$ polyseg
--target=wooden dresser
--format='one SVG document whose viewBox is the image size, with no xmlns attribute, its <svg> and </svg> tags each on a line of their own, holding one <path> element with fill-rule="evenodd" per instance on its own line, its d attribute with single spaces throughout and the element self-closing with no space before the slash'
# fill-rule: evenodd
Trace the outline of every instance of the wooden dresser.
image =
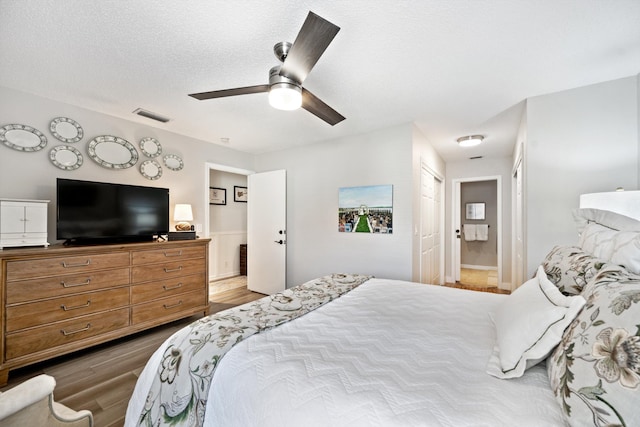
<svg viewBox="0 0 640 427">
<path fill-rule="evenodd" d="M 53 246 L 46 248 L 13 249 L 0 251 L 1 292 L 0 297 L 0 319 L 2 335 L 0 343 L 0 385 L 6 384 L 9 370 L 75 351 L 198 313 L 208 314 L 208 238 L 186 241 L 69 247 Z"/>
</svg>

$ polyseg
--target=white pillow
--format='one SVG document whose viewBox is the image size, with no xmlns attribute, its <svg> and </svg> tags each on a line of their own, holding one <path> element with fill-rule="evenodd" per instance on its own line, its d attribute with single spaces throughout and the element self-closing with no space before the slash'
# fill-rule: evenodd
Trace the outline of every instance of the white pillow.
<svg viewBox="0 0 640 427">
<path fill-rule="evenodd" d="M 522 376 L 525 370 L 544 360 L 561 340 L 564 331 L 577 315 L 587 301 L 581 296 L 565 296 L 548 279 L 541 265 L 537 271 L 536 277 L 526 282 L 501 303 L 491 317 L 494 323 L 496 332 L 496 344 L 486 372 L 500 378 L 513 378 Z"/>
<path fill-rule="evenodd" d="M 597 257 L 618 265 L 622 265 L 628 270 L 636 274 L 640 274 L 640 232 L 636 231 L 617 231 L 595 223 L 591 223 L 586 226 L 581 234 L 580 241 L 580 246 L 583 251 L 590 253 Z"/>
</svg>

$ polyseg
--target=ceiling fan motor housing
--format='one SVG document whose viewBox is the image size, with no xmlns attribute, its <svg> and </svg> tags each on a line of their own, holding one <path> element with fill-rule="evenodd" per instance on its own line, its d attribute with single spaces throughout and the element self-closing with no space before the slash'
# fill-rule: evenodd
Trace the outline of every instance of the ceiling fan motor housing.
<svg viewBox="0 0 640 427">
<path fill-rule="evenodd" d="M 284 62 L 292 46 L 292 43 L 288 42 L 280 42 L 275 44 L 273 49 L 276 57 L 280 62 Z"/>
</svg>

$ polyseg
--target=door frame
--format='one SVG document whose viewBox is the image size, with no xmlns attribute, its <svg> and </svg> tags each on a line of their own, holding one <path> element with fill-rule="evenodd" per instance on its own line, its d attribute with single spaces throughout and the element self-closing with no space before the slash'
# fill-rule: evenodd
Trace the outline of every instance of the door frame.
<svg viewBox="0 0 640 427">
<path fill-rule="evenodd" d="M 446 197 L 445 178 L 431 167 L 429 165 L 425 160 L 421 158 L 420 181 L 420 199 L 422 198 L 423 178 L 423 169 L 435 178 L 440 181 L 441 185 L 440 200 L 440 221 L 439 230 L 441 238 L 440 248 L 439 266 L 438 264 L 440 281 L 437 285 L 442 285 L 445 281 L 445 211 Z M 422 278 L 423 267 L 422 258 L 422 232 L 422 217 L 424 213 L 422 210 L 422 203 L 420 203 L 420 225 L 418 238 L 419 242 L 418 246 L 419 270 L 418 282 L 420 282 Z"/>
<path fill-rule="evenodd" d="M 203 234 L 206 238 L 210 238 L 210 210 L 209 197 L 210 177 L 210 173 L 212 170 L 231 173 L 247 176 L 256 173 L 253 171 L 210 162 L 205 162 L 204 177 L 205 186 L 203 194 L 204 217 Z M 207 282 L 212 278 L 207 277 Z M 206 260 L 208 264 L 211 260 Z M 214 242 L 210 242 L 211 245 Z"/>
<path fill-rule="evenodd" d="M 502 288 L 503 267 L 502 256 L 502 178 L 499 174 L 494 176 L 484 176 L 468 178 L 458 178 L 452 180 L 452 192 L 451 241 L 451 266 L 452 278 L 454 282 L 460 281 L 460 268 L 461 270 L 460 254 L 461 246 L 460 241 L 457 237 L 456 229 L 461 230 L 461 183 L 484 181 L 496 181 L 497 199 L 497 229 L 496 233 L 497 245 L 497 251 L 498 287 Z"/>
</svg>

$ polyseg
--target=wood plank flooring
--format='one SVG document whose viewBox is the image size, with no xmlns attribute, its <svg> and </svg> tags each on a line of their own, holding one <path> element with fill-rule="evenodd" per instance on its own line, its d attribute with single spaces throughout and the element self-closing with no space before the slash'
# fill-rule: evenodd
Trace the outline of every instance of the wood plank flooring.
<svg viewBox="0 0 640 427">
<path fill-rule="evenodd" d="M 75 410 L 89 409 L 93 414 L 96 427 L 123 427 L 127 405 L 139 375 L 150 356 L 169 336 L 179 329 L 196 320 L 202 316 L 193 316 L 128 337 L 68 355 L 15 370 L 10 372 L 8 384 L 0 390 L 3 391 L 39 374 L 45 373 L 54 377 L 57 383 L 54 393 L 55 400 Z M 259 299 L 265 295 L 239 288 L 212 295 L 211 313 Z"/>
</svg>

